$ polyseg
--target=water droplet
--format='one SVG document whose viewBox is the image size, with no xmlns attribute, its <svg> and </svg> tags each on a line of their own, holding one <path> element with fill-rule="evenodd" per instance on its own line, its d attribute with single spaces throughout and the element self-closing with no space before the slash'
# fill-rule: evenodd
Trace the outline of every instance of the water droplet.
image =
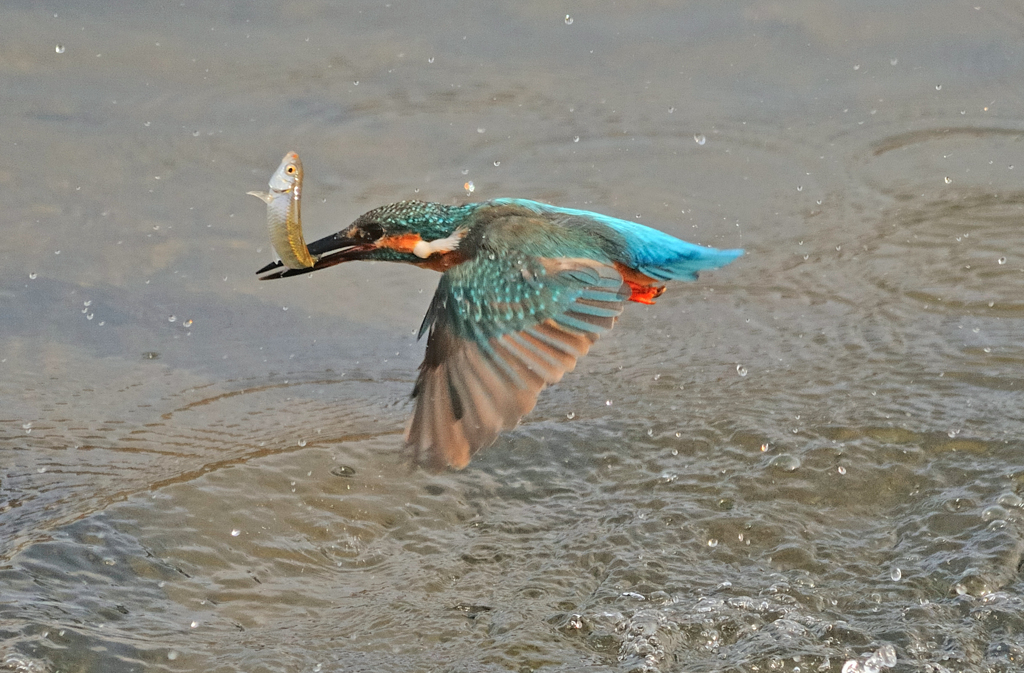
<svg viewBox="0 0 1024 673">
<path fill-rule="evenodd" d="M 649 437 L 653 437 L 654 436 L 654 432 L 653 428 L 651 428 L 647 430 L 647 434 Z"/>
<path fill-rule="evenodd" d="M 718 540 L 716 538 L 712 538 L 707 541 L 707 545 L 712 548 L 716 548 L 718 544 Z"/>
<path fill-rule="evenodd" d="M 847 473 L 847 469 L 843 466 L 838 466 L 837 470 L 840 475 L 844 475 Z"/>
<path fill-rule="evenodd" d="M 167 659 L 172 661 L 177 659 L 180 656 L 178 651 L 172 649 L 167 652 Z"/>
<path fill-rule="evenodd" d="M 477 133 L 480 134 L 481 134 L 485 133 L 486 129 L 483 127 L 478 127 L 477 129 Z"/>
<path fill-rule="evenodd" d="M 466 181 L 468 182 L 464 183 L 464 188 L 468 193 L 472 193 L 475 189 L 475 185 L 474 185 L 473 181 Z"/>
<path fill-rule="evenodd" d="M 241 531 L 238 529 L 232 529 L 230 533 L 231 537 L 237 537 L 240 535 Z"/>
<path fill-rule="evenodd" d="M 797 187 L 797 191 L 800 192 L 803 190 L 803 186 L 802 185 L 798 185 Z"/>
<path fill-rule="evenodd" d="M 706 141 L 706 136 L 702 133 L 698 133 L 693 136 L 696 143 L 701 146 L 705 145 Z"/>
<path fill-rule="evenodd" d="M 946 184 L 951 184 L 952 180 L 950 177 L 947 176 L 943 178 Z"/>
<path fill-rule="evenodd" d="M 894 58 L 890 59 L 890 64 L 894 66 L 898 64 L 898 58 Z"/>
<path fill-rule="evenodd" d="M 154 360 L 159 358 L 159 352 L 142 352 L 142 359 Z"/>
<path fill-rule="evenodd" d="M 674 113 L 675 109 L 675 107 L 669 107 L 668 110 L 669 114 Z"/>
<path fill-rule="evenodd" d="M 950 438 L 954 438 L 960 433 L 960 429 L 951 429 L 947 432 L 947 436 Z"/>
<path fill-rule="evenodd" d="M 1012 492 L 1008 492 L 1001 495 L 997 498 L 997 503 L 1004 506 L 1021 508 L 1024 507 L 1024 499 Z"/>
<path fill-rule="evenodd" d="M 762 444 L 760 448 L 761 452 L 767 452 L 769 449 L 769 443 L 766 442 Z"/>
<path fill-rule="evenodd" d="M 496 167 L 500 166 L 500 162 L 501 163 L 499 160 L 495 160 L 493 163 L 494 166 Z"/>
<path fill-rule="evenodd" d="M 768 466 L 780 470 L 787 472 L 793 472 L 799 468 L 802 462 L 795 456 L 787 454 L 781 454 L 772 458 Z"/>
<path fill-rule="evenodd" d="M 981 515 L 982 520 L 987 522 L 998 519 L 1004 519 L 1008 513 L 1006 509 L 999 505 L 994 505 L 984 509 Z"/>
<path fill-rule="evenodd" d="M 746 368 L 746 367 L 741 364 L 737 364 L 736 367 L 737 374 L 742 377 L 746 376 L 748 372 Z"/>
<path fill-rule="evenodd" d="M 55 47 L 55 51 L 57 54 L 61 54 L 65 53 L 65 46 L 62 44 L 58 43 Z"/>
<path fill-rule="evenodd" d="M 572 16 L 567 14 L 565 17 L 564 21 L 566 25 L 572 25 L 574 20 Z"/>
<path fill-rule="evenodd" d="M 935 88 L 937 91 L 941 91 L 943 85 L 939 84 L 935 86 Z"/>
<path fill-rule="evenodd" d="M 91 305 L 92 304 L 92 300 L 87 300 L 83 302 L 83 305 L 87 307 Z"/>
<path fill-rule="evenodd" d="M 900 568 L 895 566 L 891 569 L 890 576 L 893 581 L 900 581 L 902 577 L 902 572 Z"/>
<path fill-rule="evenodd" d="M 93 312 L 86 315 L 88 316 L 86 316 L 89 321 L 93 320 L 94 316 Z"/>
<path fill-rule="evenodd" d="M 822 199 L 817 199 L 816 202 L 817 205 L 822 205 L 823 201 Z"/>
<path fill-rule="evenodd" d="M 567 413 L 566 414 L 566 418 L 569 420 L 573 420 L 576 416 L 575 412 L 569 412 Z"/>
<path fill-rule="evenodd" d="M 193 323 L 193 319 L 188 319 L 182 323 L 184 327 L 191 327 Z"/>
<path fill-rule="evenodd" d="M 580 141 L 580 137 L 578 135 L 573 137 L 573 141 L 574 143 L 578 143 Z"/>
<path fill-rule="evenodd" d="M 194 620 L 190 623 L 190 628 L 196 629 L 199 625 L 199 622 Z"/>
<path fill-rule="evenodd" d="M 860 69 L 860 64 L 857 64 L 853 66 L 853 69 L 856 71 Z"/>
<path fill-rule="evenodd" d="M 895 649 L 893 645 L 887 644 L 877 650 L 874 656 L 877 657 L 879 663 L 882 667 L 891 668 L 895 666 L 897 662 L 897 658 Z"/>
<path fill-rule="evenodd" d="M 29 278 L 33 280 L 37 278 L 38 276 L 38 274 L 34 272 L 30 273 L 29 274 Z"/>
<path fill-rule="evenodd" d="M 193 138 L 194 137 L 196 137 L 200 136 L 200 132 L 199 130 L 194 130 L 192 133 Z"/>
<path fill-rule="evenodd" d="M 613 404 L 612 400 L 609 399 L 605 401 L 606 406 L 610 406 Z"/>
<path fill-rule="evenodd" d="M 353 478 L 356 474 L 356 470 L 351 467 L 343 465 L 339 465 L 331 469 L 330 472 L 334 476 L 346 478 Z"/>
<path fill-rule="evenodd" d="M 427 59 L 428 63 L 430 64 L 434 63 L 434 57 L 431 57 Z"/>
<path fill-rule="evenodd" d="M 305 439 L 301 439 L 297 441 L 299 447 L 305 447 L 307 443 Z"/>
<path fill-rule="evenodd" d="M 175 315 L 171 315 L 170 317 L 169 315 L 168 321 L 172 323 L 176 321 L 176 317 Z"/>
<path fill-rule="evenodd" d="M 997 261 L 997 262 L 999 265 L 1003 265 L 1007 262 L 1006 257 L 1000 257 Z"/>
</svg>

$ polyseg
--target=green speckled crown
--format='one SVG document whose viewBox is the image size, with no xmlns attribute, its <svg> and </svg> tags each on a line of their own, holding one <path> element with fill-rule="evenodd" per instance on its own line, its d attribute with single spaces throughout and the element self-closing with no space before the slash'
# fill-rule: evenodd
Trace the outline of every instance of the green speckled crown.
<svg viewBox="0 0 1024 673">
<path fill-rule="evenodd" d="M 381 225 L 389 237 L 408 233 L 416 233 L 426 240 L 433 240 L 446 237 L 478 208 L 480 204 L 450 205 L 414 200 L 407 200 L 376 208 L 360 216 L 353 224 L 360 226 L 375 222 Z"/>
</svg>

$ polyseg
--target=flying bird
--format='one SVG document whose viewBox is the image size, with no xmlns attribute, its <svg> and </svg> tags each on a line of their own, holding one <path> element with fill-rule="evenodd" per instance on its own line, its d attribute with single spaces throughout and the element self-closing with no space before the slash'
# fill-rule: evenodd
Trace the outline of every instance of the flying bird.
<svg viewBox="0 0 1024 673">
<path fill-rule="evenodd" d="M 526 199 L 508 198 L 458 205 L 409 200 L 379 207 L 362 215 L 342 231 L 313 242 L 305 250 L 298 213 L 302 172 L 297 153 L 289 153 L 271 180 L 271 193 L 253 193 L 267 202 L 271 235 L 282 259 L 257 271 L 262 280 L 290 277 L 357 260 L 404 262 L 443 273 L 418 334 L 428 334 L 426 351 L 412 395 L 416 403 L 404 435 L 415 462 L 433 469 L 464 468 L 476 452 L 492 444 L 501 431 L 511 429 L 534 407 L 540 390 L 559 381 L 616 321 L 627 300 L 650 305 L 664 292 L 667 280 L 695 280 L 699 271 L 724 266 L 743 254 L 742 249 L 722 250 L 692 244 L 637 223 L 583 210 L 558 207 Z"/>
</svg>

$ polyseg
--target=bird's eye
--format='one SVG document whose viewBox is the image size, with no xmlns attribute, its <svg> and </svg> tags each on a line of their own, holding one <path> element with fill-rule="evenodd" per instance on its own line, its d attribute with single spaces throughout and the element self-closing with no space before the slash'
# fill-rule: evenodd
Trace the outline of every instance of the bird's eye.
<svg viewBox="0 0 1024 673">
<path fill-rule="evenodd" d="M 381 238 L 384 234 L 383 229 L 379 223 L 375 222 L 369 222 L 361 225 L 358 235 L 361 238 L 370 241 L 375 241 Z"/>
</svg>

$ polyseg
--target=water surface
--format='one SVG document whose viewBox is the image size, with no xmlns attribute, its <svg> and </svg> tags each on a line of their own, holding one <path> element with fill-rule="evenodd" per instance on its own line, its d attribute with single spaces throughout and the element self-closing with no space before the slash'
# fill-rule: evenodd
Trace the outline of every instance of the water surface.
<svg viewBox="0 0 1024 673">
<path fill-rule="evenodd" d="M 956 671 L 1015 671 L 1024 659 L 1024 520 L 1024 292 L 1021 9 L 1016 3 L 868 2 L 849 3 L 517 3 L 507 6 L 465 2 L 11 3 L 0 26 L 2 246 L 0 250 L 0 666 L 17 671 L 833 671 Z M 369 208 L 410 197 L 451 203 L 515 195 L 637 220 L 700 244 L 748 250 L 734 265 L 672 288 L 654 307 L 634 305 L 569 376 L 541 396 L 537 409 L 462 472 L 434 475 L 408 468 L 399 445 L 422 347 L 414 336 L 438 278 L 430 272 L 384 264 L 353 265 L 286 281 L 257 283 L 253 272 L 272 258 L 261 204 L 253 197 L 287 150 L 300 151 L 307 172 L 304 213 L 308 240 L 337 230 Z"/>
</svg>

